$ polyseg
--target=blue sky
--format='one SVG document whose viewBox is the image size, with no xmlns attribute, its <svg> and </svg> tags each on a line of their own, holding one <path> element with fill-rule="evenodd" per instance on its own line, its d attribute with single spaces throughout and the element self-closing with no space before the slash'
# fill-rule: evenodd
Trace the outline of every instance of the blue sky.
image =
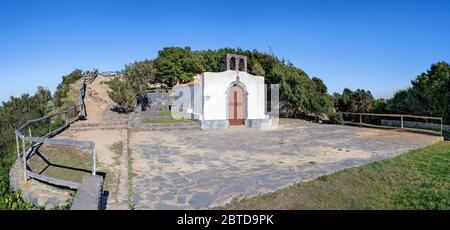
<svg viewBox="0 0 450 230">
<path fill-rule="evenodd" d="M 199 0 L 185 1 L 116 1 L 112 0 L 78 1 L 32 1 L 0 1 L 0 101 L 7 100 L 10 95 L 18 96 L 24 92 L 34 93 L 37 86 L 42 85 L 53 91 L 63 75 L 78 67 L 85 70 L 97 68 L 101 71 L 120 70 L 127 63 L 156 56 L 158 50 L 167 46 L 189 46 L 193 49 L 216 49 L 224 47 L 240 47 L 246 49 L 272 50 L 276 55 L 290 61 L 310 75 L 322 78 L 327 85 L 330 93 L 340 92 L 346 87 L 353 89 L 360 88 L 369 89 L 377 97 L 390 97 L 396 90 L 410 86 L 410 81 L 420 73 L 426 71 L 433 62 L 450 60 L 450 1 L 289 1 L 278 0 L 268 1 L 203 1 Z"/>
</svg>

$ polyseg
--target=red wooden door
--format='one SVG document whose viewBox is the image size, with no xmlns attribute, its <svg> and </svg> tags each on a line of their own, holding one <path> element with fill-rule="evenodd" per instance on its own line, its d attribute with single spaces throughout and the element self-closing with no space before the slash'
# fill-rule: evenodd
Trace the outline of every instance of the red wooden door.
<svg viewBox="0 0 450 230">
<path fill-rule="evenodd" d="M 244 125 L 245 121 L 244 114 L 244 94 L 243 90 L 239 87 L 238 86 L 234 86 L 230 88 L 229 95 L 229 122 L 231 126 L 237 126 Z"/>
</svg>

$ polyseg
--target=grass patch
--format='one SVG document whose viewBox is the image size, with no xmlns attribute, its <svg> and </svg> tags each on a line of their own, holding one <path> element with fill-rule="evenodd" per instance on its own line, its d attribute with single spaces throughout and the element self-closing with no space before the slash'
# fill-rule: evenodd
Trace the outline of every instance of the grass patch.
<svg viewBox="0 0 450 230">
<path fill-rule="evenodd" d="M 159 112 L 159 116 L 172 117 L 172 115 L 171 111 L 167 110 L 162 110 L 160 111 Z"/>
<path fill-rule="evenodd" d="M 105 176 L 104 185 L 104 189 L 108 191 L 113 191 L 116 195 L 119 188 L 119 180 L 120 182 L 119 174 L 119 170 L 115 170 L 120 164 L 120 156 L 122 155 L 123 149 L 123 143 L 122 141 L 118 141 L 109 147 L 110 151 L 114 152 L 113 153 L 113 161 L 115 162 L 106 169 L 107 172 Z"/>
<path fill-rule="evenodd" d="M 226 209 L 446 209 L 450 209 L 450 143 L 442 141 L 430 146 L 410 151 L 399 156 L 359 167 L 347 169 L 307 182 L 301 183 L 270 193 L 234 202 L 224 207 Z"/>
<path fill-rule="evenodd" d="M 128 192 L 129 208 L 132 210 L 136 209 L 134 207 L 134 205 L 132 199 L 132 190 L 133 186 L 132 179 L 138 175 L 132 171 L 132 163 L 133 165 L 132 154 L 133 154 L 131 149 L 129 149 L 128 152 Z"/>
<path fill-rule="evenodd" d="M 81 182 L 84 176 L 89 175 L 92 165 L 92 161 L 90 152 L 76 148 L 62 145 L 48 145 L 40 148 L 39 152 L 45 159 L 51 163 L 49 166 L 38 154 L 35 154 L 29 159 L 28 164 L 32 171 L 48 176 L 60 179 L 68 180 L 76 182 Z"/>
</svg>

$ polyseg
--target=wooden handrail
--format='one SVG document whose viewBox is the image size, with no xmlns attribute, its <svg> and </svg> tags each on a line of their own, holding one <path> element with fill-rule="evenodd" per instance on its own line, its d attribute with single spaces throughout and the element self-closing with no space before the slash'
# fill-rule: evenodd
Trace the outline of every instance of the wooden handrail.
<svg viewBox="0 0 450 230">
<path fill-rule="evenodd" d="M 355 122 L 352 122 L 344 121 L 344 123 L 349 124 L 379 128 L 391 128 L 395 129 L 396 127 L 384 125 L 376 125 L 365 123 L 363 121 L 362 116 L 388 117 L 396 117 L 400 118 L 400 129 L 408 130 L 413 131 L 429 133 L 434 134 L 439 134 L 442 138 L 443 134 L 443 118 L 441 117 L 417 116 L 419 115 L 397 114 L 385 114 L 365 113 L 343 112 L 338 112 L 338 113 L 346 115 L 355 115 L 359 116 L 359 123 Z M 413 128 L 405 128 L 404 125 L 404 119 L 402 119 L 406 117 L 407 118 L 425 119 L 432 120 L 436 120 L 440 121 L 440 131 L 436 131 L 423 129 Z"/>
<path fill-rule="evenodd" d="M 96 154 L 95 143 L 91 141 L 83 141 L 63 139 L 51 139 L 52 136 L 66 128 L 73 122 L 79 119 L 80 115 L 74 120 L 69 121 L 69 112 L 73 109 L 80 107 L 80 111 L 85 112 L 84 103 L 84 91 L 86 87 L 86 83 L 84 81 L 80 89 L 80 104 L 70 107 L 65 110 L 57 112 L 35 119 L 27 121 L 21 126 L 15 130 L 17 150 L 17 157 L 23 161 L 24 178 L 26 181 L 28 177 L 47 181 L 48 182 L 52 182 L 58 185 L 65 186 L 69 185 L 68 187 L 74 188 L 75 182 L 66 181 L 40 175 L 27 170 L 27 153 L 32 154 L 36 146 L 46 143 L 49 144 L 64 145 L 91 150 L 92 158 L 92 174 L 96 176 Z M 31 126 L 45 120 L 50 120 L 49 132 L 43 136 L 39 137 L 32 137 Z M 65 114 L 65 124 L 61 127 L 52 130 L 51 123 L 51 118 L 57 116 L 62 115 Z M 22 130 L 28 126 L 28 135 L 23 135 Z M 26 146 L 26 142 L 30 142 L 27 148 Z M 19 139 L 22 141 L 20 146 Z M 22 151 L 20 151 L 20 147 L 22 147 Z"/>
<path fill-rule="evenodd" d="M 367 113 L 363 113 L 345 112 L 337 112 L 343 114 L 357 115 L 370 116 L 368 115 L 379 116 L 383 116 L 400 117 L 407 117 L 414 118 L 431 119 L 441 120 L 444 118 L 440 117 L 432 117 L 426 116 L 410 115 L 404 114 L 406 115 L 400 114 L 383 114 Z"/>
</svg>

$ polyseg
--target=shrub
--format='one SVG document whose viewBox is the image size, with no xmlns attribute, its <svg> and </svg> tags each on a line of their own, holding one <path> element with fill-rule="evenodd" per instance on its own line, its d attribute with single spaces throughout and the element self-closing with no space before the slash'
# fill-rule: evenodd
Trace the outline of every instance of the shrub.
<svg viewBox="0 0 450 230">
<path fill-rule="evenodd" d="M 18 193 L 12 194 L 5 194 L 2 198 L 1 196 L 2 202 L 0 202 L 0 210 L 39 210 L 43 208 L 35 206 L 29 202 L 23 201 L 21 197 L 21 192 L 19 191 Z"/>
<path fill-rule="evenodd" d="M 127 78 L 121 77 L 117 77 L 113 79 L 108 83 L 108 84 L 111 90 L 111 91 L 108 92 L 108 95 L 111 99 L 112 100 L 117 103 L 117 109 L 122 112 L 127 113 L 132 112 L 136 104 L 137 100 L 136 92 L 132 85 L 131 81 Z"/>
<path fill-rule="evenodd" d="M 76 69 L 69 74 L 65 76 L 62 77 L 62 82 L 58 85 L 53 98 L 53 102 L 56 107 L 60 107 L 64 106 L 67 101 L 68 93 L 70 89 L 70 85 L 74 83 L 80 79 L 84 76 L 82 71 L 78 69 Z"/>
</svg>

